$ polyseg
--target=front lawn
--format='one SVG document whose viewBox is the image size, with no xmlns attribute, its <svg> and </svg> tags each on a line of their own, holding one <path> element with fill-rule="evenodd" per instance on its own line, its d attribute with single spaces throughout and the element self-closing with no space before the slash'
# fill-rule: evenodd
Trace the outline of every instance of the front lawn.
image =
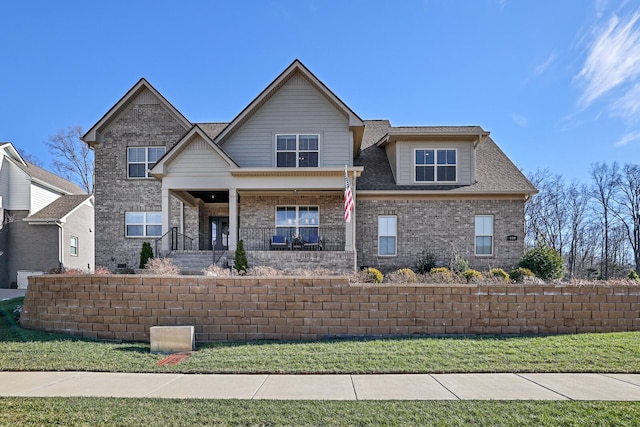
<svg viewBox="0 0 640 427">
<path fill-rule="evenodd" d="M 148 343 L 109 343 L 73 338 L 63 335 L 22 329 L 15 321 L 14 308 L 22 303 L 22 298 L 6 302 L 0 302 L 0 370 L 71 370 L 127 372 L 236 373 L 440 373 L 467 372 L 597 372 L 640 373 L 640 332 L 543 336 L 518 336 L 428 337 L 387 339 L 364 339 L 306 342 L 279 342 L 217 343 L 199 345 L 191 357 L 177 365 L 155 366 L 164 356 L 150 354 Z"/>
</svg>

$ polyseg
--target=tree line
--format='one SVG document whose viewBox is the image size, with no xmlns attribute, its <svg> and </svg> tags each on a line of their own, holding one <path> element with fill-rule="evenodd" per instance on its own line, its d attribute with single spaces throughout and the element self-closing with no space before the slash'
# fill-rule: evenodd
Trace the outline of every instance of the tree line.
<svg viewBox="0 0 640 427">
<path fill-rule="evenodd" d="M 526 241 L 529 246 L 549 246 L 558 252 L 565 261 L 567 275 L 572 278 L 598 278 L 605 279 L 626 276 L 631 268 L 640 274 L 640 165 L 627 163 L 622 166 L 616 163 L 593 163 L 590 172 L 590 182 L 586 184 L 575 181 L 567 182 L 561 174 L 555 174 L 546 169 L 539 169 L 527 176 L 539 191 L 525 206 L 525 225 Z"/>
</svg>

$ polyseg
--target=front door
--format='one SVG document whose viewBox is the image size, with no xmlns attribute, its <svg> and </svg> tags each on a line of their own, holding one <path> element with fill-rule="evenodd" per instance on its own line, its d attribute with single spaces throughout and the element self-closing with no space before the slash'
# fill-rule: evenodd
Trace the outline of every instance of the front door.
<svg viewBox="0 0 640 427">
<path fill-rule="evenodd" d="M 228 250 L 229 217 L 213 216 L 215 217 L 210 217 L 211 231 L 211 247 L 217 250 Z"/>
</svg>

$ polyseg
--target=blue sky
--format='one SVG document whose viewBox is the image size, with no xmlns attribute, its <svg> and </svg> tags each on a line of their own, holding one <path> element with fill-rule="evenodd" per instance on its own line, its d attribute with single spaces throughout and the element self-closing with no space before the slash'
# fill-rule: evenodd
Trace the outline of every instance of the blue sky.
<svg viewBox="0 0 640 427">
<path fill-rule="evenodd" d="M 47 168 L 51 164 L 44 141 L 60 129 L 76 124 L 88 129 L 140 78 L 145 77 L 192 122 L 230 121 L 297 57 L 363 119 L 390 119 L 393 125 L 480 125 L 491 132 L 492 137 L 525 173 L 542 168 L 588 183 L 590 165 L 596 162 L 637 162 L 640 157 L 640 3 L 628 1 L 586 0 L 405 0 L 401 1 L 349 0 L 120 1 L 0 1 L 0 139 L 39 157 Z"/>
</svg>

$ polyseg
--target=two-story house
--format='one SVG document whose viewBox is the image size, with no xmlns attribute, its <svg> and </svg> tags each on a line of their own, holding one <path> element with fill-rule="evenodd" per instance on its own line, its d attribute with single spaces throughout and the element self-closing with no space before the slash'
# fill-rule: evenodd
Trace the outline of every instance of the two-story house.
<svg viewBox="0 0 640 427">
<path fill-rule="evenodd" d="M 96 264 L 113 268 L 136 265 L 143 241 L 153 241 L 157 251 L 165 255 L 186 250 L 214 252 L 209 259 L 234 251 L 242 239 L 251 265 L 269 265 L 280 268 L 323 267 L 349 272 L 361 265 L 376 266 L 385 270 L 413 266 L 419 253 L 431 252 L 444 264 L 455 250 L 477 268 L 516 265 L 524 247 L 524 204 L 536 190 L 481 127 L 393 127 L 387 120 L 363 120 L 299 61 L 295 60 L 229 123 L 191 123 L 145 79 L 140 79 L 82 138 L 95 152 Z M 351 222 L 344 221 L 345 173 L 349 180 L 355 204 Z"/>
<path fill-rule="evenodd" d="M 49 270 L 74 269 L 85 271 L 92 271 L 94 267 L 93 212 L 93 198 L 75 184 L 24 160 L 11 143 L 0 143 L 0 217 L 3 221 L 0 225 L 0 287 L 7 288 L 18 283 L 19 272 L 44 272 Z"/>
</svg>

